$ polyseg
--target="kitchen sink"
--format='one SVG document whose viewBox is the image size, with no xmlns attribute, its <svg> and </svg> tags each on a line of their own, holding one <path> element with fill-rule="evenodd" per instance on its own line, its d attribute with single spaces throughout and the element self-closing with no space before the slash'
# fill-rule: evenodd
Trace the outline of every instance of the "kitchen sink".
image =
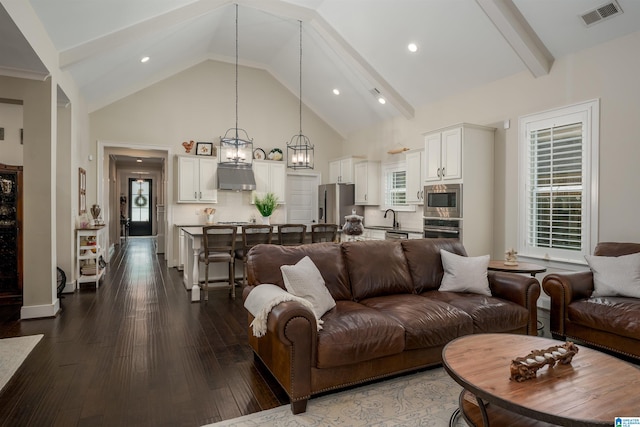
<svg viewBox="0 0 640 427">
<path fill-rule="evenodd" d="M 408 234 L 410 233 L 403 231 L 395 231 L 390 229 L 385 232 L 385 240 L 407 239 L 408 239 Z"/>
</svg>

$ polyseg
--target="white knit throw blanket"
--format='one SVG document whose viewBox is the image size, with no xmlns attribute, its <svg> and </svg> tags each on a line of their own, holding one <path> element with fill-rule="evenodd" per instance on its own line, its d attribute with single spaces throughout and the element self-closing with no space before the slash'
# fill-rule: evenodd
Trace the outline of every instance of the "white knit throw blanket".
<svg viewBox="0 0 640 427">
<path fill-rule="evenodd" d="M 284 290 L 278 286 L 271 284 L 262 284 L 252 289 L 244 303 L 245 308 L 255 317 L 250 326 L 253 328 L 253 336 L 260 337 L 265 335 L 267 328 L 267 319 L 269 314 L 273 307 L 285 301 L 298 301 L 313 312 L 313 307 L 311 303 L 305 299 L 296 296 Z M 321 329 L 320 322 L 317 322 L 318 329 Z"/>
</svg>

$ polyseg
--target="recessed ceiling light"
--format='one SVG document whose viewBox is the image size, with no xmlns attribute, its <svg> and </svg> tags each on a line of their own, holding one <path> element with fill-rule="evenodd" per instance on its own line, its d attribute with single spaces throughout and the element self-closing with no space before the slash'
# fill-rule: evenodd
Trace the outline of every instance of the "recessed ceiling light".
<svg viewBox="0 0 640 427">
<path fill-rule="evenodd" d="M 340 94 L 340 90 L 336 88 L 334 90 L 333 88 L 333 93 L 334 95 L 338 95 Z"/>
<path fill-rule="evenodd" d="M 151 57 L 145 56 L 141 58 L 141 62 L 144 63 L 148 62 L 150 58 Z"/>
<path fill-rule="evenodd" d="M 408 46 L 408 50 L 413 53 L 417 52 L 418 48 L 418 46 L 414 43 L 410 43 Z"/>
<path fill-rule="evenodd" d="M 385 105 L 383 104 L 387 104 L 386 103 L 385 97 L 384 99 L 381 95 L 378 99 L 378 101 L 379 103 Z"/>
<path fill-rule="evenodd" d="M 136 161 L 136 162 L 141 163 L 142 163 L 142 159 L 141 158 L 137 158 Z"/>
</svg>

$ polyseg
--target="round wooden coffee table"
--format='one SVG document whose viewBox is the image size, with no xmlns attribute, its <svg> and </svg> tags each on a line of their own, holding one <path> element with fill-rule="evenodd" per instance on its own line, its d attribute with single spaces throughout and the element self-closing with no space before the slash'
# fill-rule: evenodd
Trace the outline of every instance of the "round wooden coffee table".
<svg viewBox="0 0 640 427">
<path fill-rule="evenodd" d="M 536 378 L 521 382 L 510 380 L 510 363 L 514 358 L 527 355 L 533 350 L 548 348 L 563 342 L 540 337 L 508 334 L 476 334 L 462 337 L 452 341 L 443 348 L 443 366 L 451 377 L 464 388 L 460 396 L 460 412 L 468 423 L 473 426 L 485 425 L 498 426 L 548 426 L 552 425 L 571 426 L 613 426 L 615 417 L 638 417 L 640 409 L 638 402 L 638 388 L 640 384 L 640 369 L 636 366 L 600 352 L 581 346 L 570 365 L 557 364 L 552 368 L 545 366 L 538 371 Z"/>
</svg>

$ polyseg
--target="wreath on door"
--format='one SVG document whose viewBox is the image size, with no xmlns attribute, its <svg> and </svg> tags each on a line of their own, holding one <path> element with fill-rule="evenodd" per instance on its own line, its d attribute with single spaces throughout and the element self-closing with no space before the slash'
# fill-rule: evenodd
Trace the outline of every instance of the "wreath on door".
<svg viewBox="0 0 640 427">
<path fill-rule="evenodd" d="M 147 201 L 146 197 L 142 195 L 138 195 L 134 200 L 135 205 L 138 207 L 143 207 L 147 205 Z"/>
</svg>

